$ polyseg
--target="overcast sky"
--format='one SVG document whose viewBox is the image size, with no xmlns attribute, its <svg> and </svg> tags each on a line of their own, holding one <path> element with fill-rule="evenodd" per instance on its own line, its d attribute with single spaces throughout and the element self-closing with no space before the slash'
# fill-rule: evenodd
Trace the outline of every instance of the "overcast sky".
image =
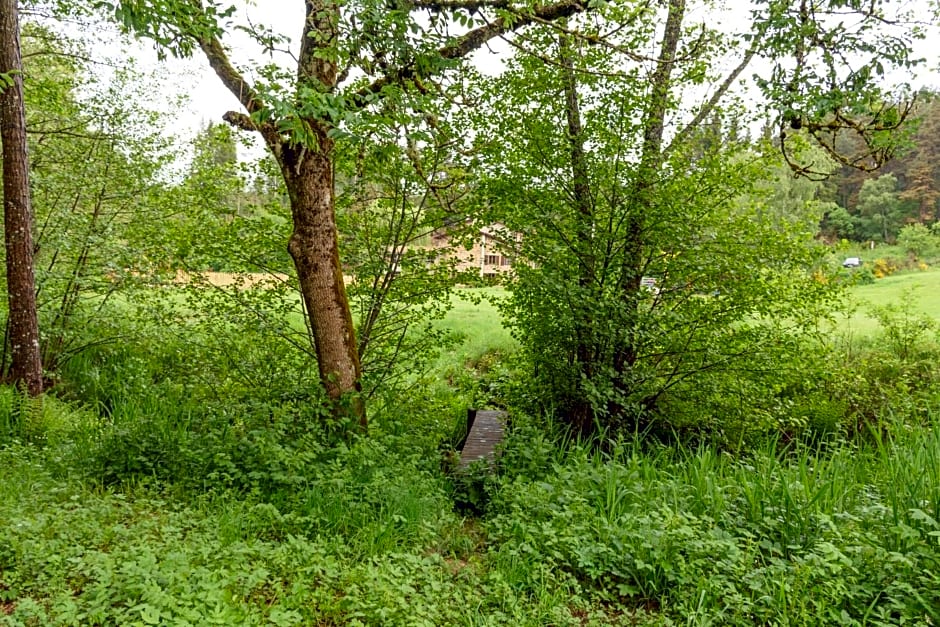
<svg viewBox="0 0 940 627">
<path fill-rule="evenodd" d="M 144 42 L 138 45 L 137 53 L 146 65 L 153 67 L 162 78 L 159 89 L 164 92 L 155 98 L 170 103 L 172 93 L 183 93 L 190 97 L 189 105 L 180 110 L 173 107 L 174 127 L 183 135 L 190 135 L 210 121 L 219 122 L 226 111 L 239 108 L 238 102 L 221 84 L 198 52 L 194 59 L 184 61 L 174 60 L 158 63 L 150 43 Z M 303 19 L 303 0 L 262 0 L 258 1 L 234 0 L 252 24 L 264 24 L 290 37 L 296 47 Z M 940 84 L 940 46 L 936 45 L 938 34 L 935 27 L 932 36 L 918 45 L 915 54 L 927 58 L 927 63 L 919 71 L 914 83 L 916 87 L 927 86 L 937 89 Z M 224 42 L 232 48 L 232 58 L 236 64 L 259 60 L 260 53 L 245 33 L 229 33 Z M 727 0 L 718 22 L 731 26 L 737 21 L 743 25 L 747 18 L 749 3 L 745 0 Z M 908 0 L 903 4 L 915 8 L 919 17 L 928 21 L 928 0 Z M 478 56 L 481 62 L 495 67 L 489 53 L 484 50 Z M 703 9 L 691 12 L 690 19 L 702 19 Z M 497 50 L 507 47 L 496 45 Z M 745 71 L 745 76 L 750 76 L 751 72 Z"/>
</svg>

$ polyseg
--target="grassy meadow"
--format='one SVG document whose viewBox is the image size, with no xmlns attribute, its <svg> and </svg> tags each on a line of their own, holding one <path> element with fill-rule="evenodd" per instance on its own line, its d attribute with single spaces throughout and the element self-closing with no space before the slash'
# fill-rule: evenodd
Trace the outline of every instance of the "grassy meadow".
<svg viewBox="0 0 940 627">
<path fill-rule="evenodd" d="M 507 296 L 502 288 L 489 287 L 487 288 L 469 288 L 457 292 L 451 299 L 451 308 L 440 322 L 440 326 L 455 334 L 459 341 L 455 346 L 444 351 L 435 366 L 436 370 L 441 371 L 454 364 L 465 364 L 479 359 L 483 356 L 491 353 L 508 354 L 516 348 L 517 344 L 507 329 L 503 326 L 496 303 Z"/>
<path fill-rule="evenodd" d="M 850 302 L 854 309 L 853 313 L 846 318 L 839 320 L 838 329 L 843 333 L 870 336 L 878 331 L 878 321 L 870 315 L 871 307 L 891 305 L 909 307 L 912 313 L 926 315 L 935 320 L 940 321 L 940 270 L 931 269 L 926 271 L 916 271 L 888 276 L 869 284 L 856 286 L 850 293 Z"/>
<path fill-rule="evenodd" d="M 381 400 L 369 437 L 345 437 L 324 418 L 310 365 L 273 336 L 257 336 L 236 325 L 195 341 L 179 329 L 145 325 L 131 316 L 105 321 L 135 340 L 94 345 L 67 364 L 58 389 L 39 407 L 4 389 L 0 397 L 0 626 L 93 625 L 940 625 L 940 356 L 935 329 L 910 329 L 894 318 L 892 336 L 863 309 L 835 325 L 847 352 L 822 355 L 815 375 L 832 377 L 805 391 L 806 402 L 792 407 L 794 421 L 831 424 L 827 437 L 799 438 L 782 429 L 737 452 L 705 439 L 691 446 L 616 438 L 601 449 L 567 437 L 551 417 L 516 410 L 497 473 L 457 477 L 447 470 L 466 407 L 514 400 L 526 379 L 509 360 L 515 345 L 489 299 L 503 295 L 497 287 L 460 292 L 442 324 L 462 338 L 434 364 L 427 384 Z M 876 305 L 899 304 L 940 321 L 940 271 L 891 276 L 851 290 L 853 300 Z"/>
</svg>

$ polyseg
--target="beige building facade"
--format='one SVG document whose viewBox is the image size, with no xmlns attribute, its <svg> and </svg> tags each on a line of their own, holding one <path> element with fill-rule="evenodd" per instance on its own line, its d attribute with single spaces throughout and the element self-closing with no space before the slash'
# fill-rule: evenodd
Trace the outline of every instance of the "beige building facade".
<svg viewBox="0 0 940 627">
<path fill-rule="evenodd" d="M 472 271 L 485 279 L 494 279 L 512 271 L 516 250 L 521 239 L 520 235 L 510 231 L 503 225 L 498 223 L 482 227 L 475 231 L 473 239 L 469 249 L 454 243 L 445 228 L 432 234 L 432 247 L 448 251 L 441 255 L 457 259 L 456 269 L 461 272 Z"/>
</svg>

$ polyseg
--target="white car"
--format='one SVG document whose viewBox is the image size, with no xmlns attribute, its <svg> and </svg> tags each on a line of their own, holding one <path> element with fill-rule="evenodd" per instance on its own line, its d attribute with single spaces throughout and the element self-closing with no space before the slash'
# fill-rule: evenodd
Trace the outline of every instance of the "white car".
<svg viewBox="0 0 940 627">
<path fill-rule="evenodd" d="M 860 258 L 856 257 L 848 257 L 843 261 L 842 266 L 846 268 L 855 268 L 861 266 L 861 262 Z"/>
</svg>

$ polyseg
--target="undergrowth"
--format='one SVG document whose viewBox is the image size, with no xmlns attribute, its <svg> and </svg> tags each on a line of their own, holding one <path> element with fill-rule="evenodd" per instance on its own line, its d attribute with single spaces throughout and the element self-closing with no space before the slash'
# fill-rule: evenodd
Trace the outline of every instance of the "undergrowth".
<svg viewBox="0 0 940 627">
<path fill-rule="evenodd" d="M 572 446 L 563 456 L 555 453 L 550 470 L 506 477 L 494 487 L 487 528 L 491 545 L 489 556 L 496 565 L 514 564 L 519 593 L 532 593 L 542 586 L 539 573 L 550 572 L 574 594 L 589 598 L 592 605 L 618 609 L 626 615 L 649 614 L 656 621 L 676 620 L 696 624 L 935 624 L 940 618 L 940 462 L 940 436 L 930 429 L 864 449 L 846 445 L 822 452 L 802 445 L 786 446 L 771 443 L 739 459 L 706 447 L 694 450 L 645 447 L 635 442 L 617 444 L 606 456 L 586 446 Z"/>
<path fill-rule="evenodd" d="M 232 327 L 230 336 L 187 345 L 172 333 L 138 336 L 138 341 L 96 345 L 67 364 L 58 395 L 28 404 L 6 387 L 0 394 L 0 625 L 821 625 L 931 625 L 940 622 L 940 446 L 934 328 L 895 309 L 879 312 L 890 331 L 884 341 L 833 345 L 806 362 L 802 382 L 784 381 L 764 401 L 780 410 L 773 421 L 755 421 L 747 447 L 728 447 L 731 423 L 710 425 L 692 445 L 681 437 L 667 446 L 641 434 L 585 443 L 568 437 L 562 424 L 525 412 L 532 393 L 512 359 L 494 349 L 444 370 L 445 381 L 425 385 L 419 377 L 406 393 L 377 401 L 368 436 L 349 436 L 329 420 L 308 369 L 295 370 L 289 349 Z M 496 472 L 474 476 L 471 508 L 454 510 L 468 482 L 448 474 L 442 453 L 454 439 L 468 406 L 510 407 L 513 420 Z M 241 374 L 209 355 L 226 341 L 244 356 Z"/>
</svg>

